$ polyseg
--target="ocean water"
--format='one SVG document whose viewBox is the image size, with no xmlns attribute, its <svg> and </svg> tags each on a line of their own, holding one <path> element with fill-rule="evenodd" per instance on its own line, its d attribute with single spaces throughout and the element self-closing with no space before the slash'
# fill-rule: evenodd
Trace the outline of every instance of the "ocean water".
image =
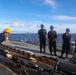
<svg viewBox="0 0 76 75">
<path fill-rule="evenodd" d="M 11 34 L 9 37 L 10 40 L 20 41 L 22 39 L 24 42 L 27 38 L 30 42 L 32 40 L 33 41 L 37 39 L 38 37 L 39 36 L 35 33 L 36 34 L 32 33 L 29 33 L 31 34 L 27 33 L 25 34 Z M 58 42 L 61 43 L 62 41 L 62 34 L 58 34 Z M 71 34 L 71 40 L 74 41 L 75 41 L 76 34 Z"/>
</svg>

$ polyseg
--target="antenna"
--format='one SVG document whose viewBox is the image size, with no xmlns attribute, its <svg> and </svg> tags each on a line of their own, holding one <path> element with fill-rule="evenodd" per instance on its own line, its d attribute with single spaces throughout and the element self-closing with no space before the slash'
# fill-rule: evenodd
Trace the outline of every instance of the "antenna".
<svg viewBox="0 0 76 75">
<path fill-rule="evenodd" d="M 32 43 L 33 43 L 33 41 L 29 32 L 28 33 L 29 37 Z"/>
</svg>

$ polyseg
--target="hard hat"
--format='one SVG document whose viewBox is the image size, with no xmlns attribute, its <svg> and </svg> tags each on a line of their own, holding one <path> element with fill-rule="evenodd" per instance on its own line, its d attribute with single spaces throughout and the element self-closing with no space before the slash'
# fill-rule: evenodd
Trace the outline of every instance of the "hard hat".
<svg viewBox="0 0 76 75">
<path fill-rule="evenodd" d="M 41 28 L 44 28 L 44 26 L 45 25 L 41 24 Z"/>
<path fill-rule="evenodd" d="M 4 32 L 8 33 L 12 33 L 11 32 L 10 28 L 6 28 L 4 31 Z"/>
<path fill-rule="evenodd" d="M 70 32 L 70 29 L 68 28 L 67 27 L 66 32 Z"/>
<path fill-rule="evenodd" d="M 54 29 L 54 26 L 52 25 L 51 24 L 50 29 Z"/>
</svg>

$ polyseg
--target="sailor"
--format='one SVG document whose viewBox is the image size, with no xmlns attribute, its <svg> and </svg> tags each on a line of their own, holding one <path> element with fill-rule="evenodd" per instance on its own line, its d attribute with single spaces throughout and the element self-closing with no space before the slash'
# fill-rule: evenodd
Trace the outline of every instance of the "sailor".
<svg viewBox="0 0 76 75">
<path fill-rule="evenodd" d="M 75 39 L 75 47 L 73 55 L 73 60 L 75 58 L 76 54 L 76 36 Z"/>
<path fill-rule="evenodd" d="M 3 32 L 4 33 L 0 33 L 0 45 L 3 41 L 7 41 L 6 42 L 10 40 L 8 40 L 8 36 L 9 36 L 11 31 L 10 28 L 6 28 Z"/>
<path fill-rule="evenodd" d="M 54 29 L 54 26 L 52 24 L 50 27 L 50 31 L 48 33 L 48 40 L 50 53 L 52 56 L 52 47 L 54 50 L 54 54 L 56 57 L 56 46 L 58 41 L 57 40 L 57 33 Z"/>
<path fill-rule="evenodd" d="M 76 36 L 75 39 L 75 46 L 74 55 L 76 52 Z"/>
<path fill-rule="evenodd" d="M 66 50 L 66 58 L 67 58 L 70 51 L 71 40 L 71 36 L 69 32 L 70 32 L 70 29 L 68 27 L 66 30 L 66 34 L 65 32 L 62 36 L 62 46 L 61 57 L 62 57 Z"/>
<path fill-rule="evenodd" d="M 45 50 L 46 46 L 46 42 L 47 32 L 45 28 L 44 30 L 44 26 L 45 25 L 41 24 L 41 28 L 38 32 L 38 38 L 40 42 L 40 54 L 42 51 L 42 47 L 44 50 L 44 54 L 46 51 Z"/>
</svg>

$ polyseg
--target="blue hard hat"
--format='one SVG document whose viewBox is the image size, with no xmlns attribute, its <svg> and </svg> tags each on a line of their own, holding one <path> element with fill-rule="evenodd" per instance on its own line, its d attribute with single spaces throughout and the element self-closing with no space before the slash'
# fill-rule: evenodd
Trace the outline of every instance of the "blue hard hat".
<svg viewBox="0 0 76 75">
<path fill-rule="evenodd" d="M 66 32 L 70 32 L 70 29 L 68 28 L 67 27 Z"/>
<path fill-rule="evenodd" d="M 52 25 L 51 24 L 50 29 L 54 29 L 54 26 Z"/>
<path fill-rule="evenodd" d="M 44 28 L 44 26 L 45 25 L 41 24 L 41 28 Z"/>
</svg>

